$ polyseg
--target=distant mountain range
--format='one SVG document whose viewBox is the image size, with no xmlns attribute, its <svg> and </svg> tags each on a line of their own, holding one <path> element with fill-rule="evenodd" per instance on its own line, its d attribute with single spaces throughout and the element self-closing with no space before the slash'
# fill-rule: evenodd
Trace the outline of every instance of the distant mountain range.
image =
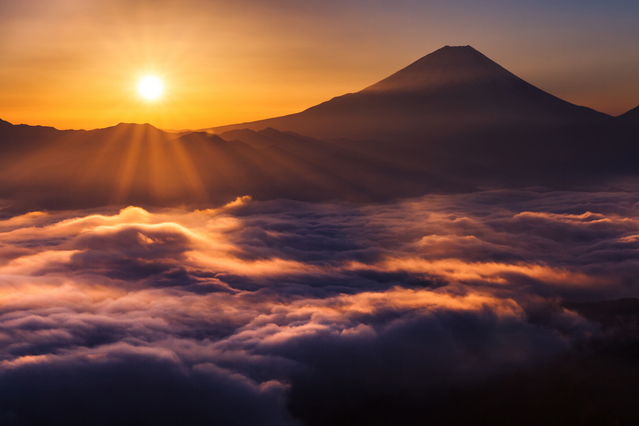
<svg viewBox="0 0 639 426">
<path fill-rule="evenodd" d="M 527 185 L 561 187 L 590 185 L 620 176 L 638 175 L 639 107 L 615 118 L 559 99 L 523 81 L 471 47 L 443 47 L 385 79 L 357 93 L 340 96 L 296 114 L 265 120 L 182 133 L 164 132 L 148 124 L 123 124 L 104 129 L 60 131 L 49 127 L 14 125 L 0 120 L 0 195 L 9 210 L 59 209 L 128 204 L 167 206 L 198 206 L 222 203 L 247 194 L 262 200 L 280 197 L 303 200 L 328 200 L 373 201 L 435 192 L 468 191 L 480 186 L 516 187 Z"/>
<path fill-rule="evenodd" d="M 119 124 L 113 127 L 88 131 L 80 130 L 59 131 L 52 128 L 13 125 L 3 122 L 0 126 L 0 200 L 9 200 L 9 210 L 58 209 L 84 208 L 109 205 L 180 206 L 206 206 L 228 202 L 239 196 L 250 195 L 257 199 L 289 198 L 301 200 L 320 200 L 341 199 L 353 201 L 367 201 L 422 194 L 426 192 L 460 190 L 462 186 L 420 170 L 412 170 L 369 154 L 355 151 L 336 142 L 323 141 L 273 129 L 232 131 L 217 136 L 198 131 L 179 135 L 164 132 L 148 124 Z"/>
</svg>

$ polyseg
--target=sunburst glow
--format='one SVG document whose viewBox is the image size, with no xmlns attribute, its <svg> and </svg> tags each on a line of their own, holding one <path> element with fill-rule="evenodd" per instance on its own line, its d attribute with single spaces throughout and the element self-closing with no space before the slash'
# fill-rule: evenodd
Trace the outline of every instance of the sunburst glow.
<svg viewBox="0 0 639 426">
<path fill-rule="evenodd" d="M 155 76 L 149 75 L 150 76 L 145 76 L 140 79 L 138 85 L 138 91 L 141 97 L 147 100 L 151 101 L 159 99 L 162 95 L 164 91 L 164 84 L 161 79 Z"/>
</svg>

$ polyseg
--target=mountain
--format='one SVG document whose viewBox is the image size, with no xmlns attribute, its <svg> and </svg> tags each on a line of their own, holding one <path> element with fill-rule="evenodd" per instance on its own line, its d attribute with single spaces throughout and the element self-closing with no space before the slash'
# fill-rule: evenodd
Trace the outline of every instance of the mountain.
<svg viewBox="0 0 639 426">
<path fill-rule="evenodd" d="M 533 86 L 505 69 L 470 46 L 445 46 L 388 77 L 358 92 L 340 96 L 296 114 L 260 121 L 213 128 L 206 131 L 217 133 L 246 129 L 259 131 L 268 128 L 294 132 L 320 139 L 340 140 L 339 145 L 361 153 L 368 153 L 418 171 L 427 172 L 472 185 L 502 186 L 551 185 L 577 185 L 580 181 L 601 179 L 601 174 L 634 172 L 638 153 L 632 140 L 636 133 L 631 129 L 620 130 L 619 120 L 602 113 L 564 101 Z"/>
<path fill-rule="evenodd" d="M 469 133 L 479 129 L 509 126 L 549 127 L 601 121 L 610 118 L 604 114 L 566 102 L 535 87 L 511 73 L 470 46 L 446 46 L 422 58 L 387 78 L 358 92 L 337 97 L 299 113 L 271 119 L 207 129 L 216 133 L 237 129 L 261 130 L 269 127 L 284 131 L 290 131 L 319 138 L 334 138 L 396 140 L 448 137 L 453 133 Z"/>
<path fill-rule="evenodd" d="M 635 122 L 639 124 L 639 106 L 636 107 L 617 117 L 618 120 L 631 121 Z"/>
<path fill-rule="evenodd" d="M 223 204 L 246 194 L 258 199 L 284 198 L 313 201 L 336 199 L 356 201 L 368 201 L 418 195 L 429 192 L 459 190 L 460 186 L 421 170 L 415 170 L 372 155 L 363 154 L 335 144 L 295 134 L 268 129 L 257 132 L 246 130 L 213 135 L 204 132 L 168 133 L 147 124 L 122 123 L 105 129 L 60 131 L 53 128 L 19 125 L 0 121 L 0 207 L 11 203 L 10 211 L 83 208 L 111 205 L 183 206 L 201 207 Z"/>
</svg>

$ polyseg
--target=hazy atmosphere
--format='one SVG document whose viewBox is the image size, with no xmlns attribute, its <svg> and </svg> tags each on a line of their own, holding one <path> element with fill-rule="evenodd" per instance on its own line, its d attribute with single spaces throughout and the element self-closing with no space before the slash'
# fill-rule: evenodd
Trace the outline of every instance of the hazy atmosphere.
<svg viewBox="0 0 639 426">
<path fill-rule="evenodd" d="M 627 1 L 252 1 L 161 1 L 0 0 L 0 426 L 218 426 L 639 425 L 639 31 L 639 3 Z"/>
</svg>

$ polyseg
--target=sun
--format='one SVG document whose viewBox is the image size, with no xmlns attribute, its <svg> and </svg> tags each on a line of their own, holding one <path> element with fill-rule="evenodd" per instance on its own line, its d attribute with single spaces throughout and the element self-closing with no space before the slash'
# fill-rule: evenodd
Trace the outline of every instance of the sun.
<svg viewBox="0 0 639 426">
<path fill-rule="evenodd" d="M 141 97 L 147 100 L 151 101 L 159 99 L 162 95 L 164 91 L 164 85 L 161 79 L 152 75 L 148 75 L 141 78 L 138 83 L 138 91 Z"/>
</svg>

